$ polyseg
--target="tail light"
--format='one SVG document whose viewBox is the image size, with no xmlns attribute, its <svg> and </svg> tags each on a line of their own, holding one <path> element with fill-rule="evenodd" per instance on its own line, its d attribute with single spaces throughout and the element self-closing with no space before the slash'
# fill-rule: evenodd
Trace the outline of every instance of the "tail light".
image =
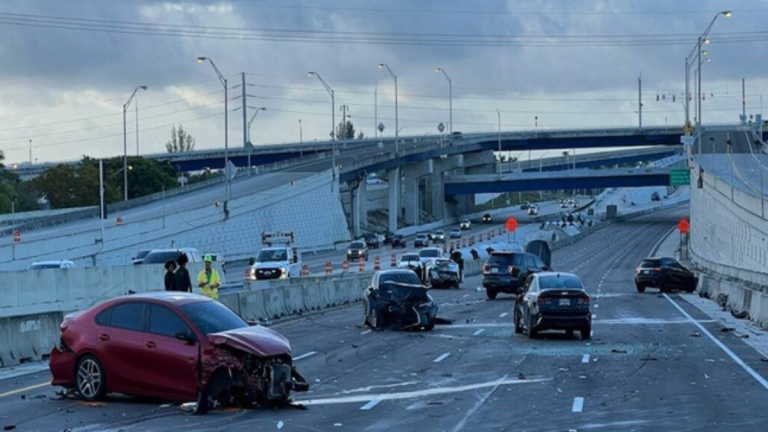
<svg viewBox="0 0 768 432">
<path fill-rule="evenodd" d="M 553 299 L 552 298 L 546 295 L 539 295 L 537 298 L 536 302 L 540 304 L 542 303 L 546 303 Z"/>
<path fill-rule="evenodd" d="M 660 268 L 654 268 L 650 270 L 652 270 L 652 271 L 656 272 L 660 272 L 663 270 Z"/>
<path fill-rule="evenodd" d="M 578 305 L 588 305 L 590 300 L 590 297 L 587 295 L 585 294 L 578 297 L 577 302 Z"/>
<path fill-rule="evenodd" d="M 637 274 L 638 274 L 643 270 L 639 267 L 635 269 L 636 273 Z"/>
<path fill-rule="evenodd" d="M 483 264 L 482 268 L 482 272 L 485 273 L 487 272 L 487 264 Z"/>
</svg>

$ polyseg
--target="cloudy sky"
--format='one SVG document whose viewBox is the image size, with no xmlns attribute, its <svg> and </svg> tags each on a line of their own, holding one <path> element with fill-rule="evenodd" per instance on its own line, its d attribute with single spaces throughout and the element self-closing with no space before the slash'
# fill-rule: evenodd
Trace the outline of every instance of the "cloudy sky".
<svg viewBox="0 0 768 432">
<path fill-rule="evenodd" d="M 449 120 L 447 79 L 434 68 L 441 67 L 453 78 L 453 129 L 468 132 L 496 130 L 498 107 L 504 131 L 535 128 L 563 128 L 637 125 L 637 76 L 643 76 L 644 125 L 683 124 L 684 60 L 716 12 L 731 9 L 734 16 L 716 21 L 707 50 L 712 60 L 704 66 L 704 122 L 736 122 L 741 111 L 741 78 L 747 78 L 747 113 L 760 112 L 760 94 L 768 95 L 766 59 L 768 0 L 387 0 L 200 0 L 178 1 L 142 0 L 0 0 L 0 145 L 9 163 L 28 161 L 31 138 L 33 161 L 53 161 L 123 154 L 122 107 L 136 86 L 147 85 L 149 90 L 139 92 L 128 113 L 128 149 L 136 154 L 135 103 L 139 103 L 140 153 L 162 153 L 172 126 L 181 124 L 196 137 L 198 149 L 223 147 L 223 88 L 210 64 L 197 64 L 197 56 L 210 56 L 229 82 L 230 146 L 243 146 L 242 75 L 244 71 L 248 116 L 258 107 L 266 107 L 254 121 L 250 136 L 255 145 L 299 141 L 301 119 L 304 140 L 326 139 L 331 128 L 330 98 L 319 81 L 305 72 L 316 70 L 335 91 L 337 111 L 346 104 L 356 128 L 373 137 L 376 118 L 385 125 L 384 136 L 395 132 L 393 79 L 376 65 L 386 62 L 398 76 L 400 135 L 436 134 L 436 124 Z"/>
</svg>

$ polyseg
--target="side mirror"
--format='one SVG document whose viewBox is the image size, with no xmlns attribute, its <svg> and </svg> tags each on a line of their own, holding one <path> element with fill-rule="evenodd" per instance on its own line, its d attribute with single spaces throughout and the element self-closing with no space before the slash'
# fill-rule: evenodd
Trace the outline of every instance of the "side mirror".
<svg viewBox="0 0 768 432">
<path fill-rule="evenodd" d="M 248 265 L 251 266 L 255 264 L 255 258 L 251 257 L 248 261 Z"/>
<path fill-rule="evenodd" d="M 258 322 L 254 320 L 248 320 L 247 322 L 249 326 L 257 326 L 258 324 Z"/>
<path fill-rule="evenodd" d="M 186 342 L 189 344 L 194 344 L 197 340 L 196 336 L 191 332 L 188 330 L 186 331 L 181 331 L 175 334 L 175 338 Z"/>
</svg>

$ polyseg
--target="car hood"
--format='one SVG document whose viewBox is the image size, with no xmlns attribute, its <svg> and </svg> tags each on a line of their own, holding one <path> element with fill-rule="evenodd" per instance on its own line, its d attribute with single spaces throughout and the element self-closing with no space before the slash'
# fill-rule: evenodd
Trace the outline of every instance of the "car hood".
<svg viewBox="0 0 768 432">
<path fill-rule="evenodd" d="M 289 261 L 270 261 L 268 262 L 258 262 L 254 263 L 251 267 L 253 269 L 274 269 L 282 267 L 289 267 Z"/>
<path fill-rule="evenodd" d="M 240 328 L 208 335 L 209 339 L 212 344 L 217 346 L 224 345 L 246 352 L 260 356 L 272 356 L 286 354 L 290 354 L 291 350 L 290 343 L 287 338 L 275 331 L 261 326 L 250 326 L 248 327 Z"/>
</svg>

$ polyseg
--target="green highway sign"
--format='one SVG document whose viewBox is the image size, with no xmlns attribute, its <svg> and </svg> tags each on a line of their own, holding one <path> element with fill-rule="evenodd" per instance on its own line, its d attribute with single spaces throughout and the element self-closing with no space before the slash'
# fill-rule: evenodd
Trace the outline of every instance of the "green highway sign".
<svg viewBox="0 0 768 432">
<path fill-rule="evenodd" d="M 688 168 L 684 169 L 672 169 L 670 172 L 670 186 L 686 186 L 690 184 L 690 172 Z"/>
</svg>

